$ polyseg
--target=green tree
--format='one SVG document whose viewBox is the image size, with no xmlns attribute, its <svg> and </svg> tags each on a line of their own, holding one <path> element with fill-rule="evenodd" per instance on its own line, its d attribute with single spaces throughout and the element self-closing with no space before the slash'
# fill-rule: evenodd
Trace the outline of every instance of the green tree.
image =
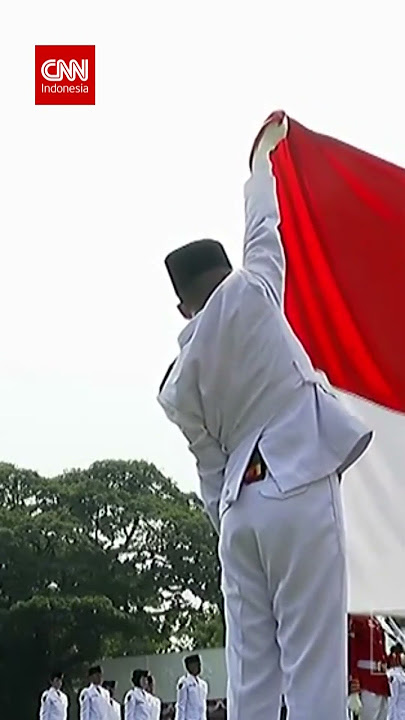
<svg viewBox="0 0 405 720">
<path fill-rule="evenodd" d="M 103 461 L 95 463 L 88 470 L 73 470 L 53 479 L 41 478 L 38 474 L 0 463 L 0 659 L 5 670 L 0 676 L 0 696 L 6 700 L 2 711 L 14 720 L 25 720 L 35 713 L 39 692 L 52 668 L 62 667 L 73 681 L 81 677 L 85 664 L 103 656 L 159 652 L 170 649 L 176 644 L 193 647 L 205 640 L 206 646 L 221 640 L 220 600 L 216 538 L 196 496 L 184 494 L 152 465 L 144 462 Z M 23 681 L 25 693 L 17 691 Z M 13 698 L 9 708 L 7 698 Z"/>
</svg>

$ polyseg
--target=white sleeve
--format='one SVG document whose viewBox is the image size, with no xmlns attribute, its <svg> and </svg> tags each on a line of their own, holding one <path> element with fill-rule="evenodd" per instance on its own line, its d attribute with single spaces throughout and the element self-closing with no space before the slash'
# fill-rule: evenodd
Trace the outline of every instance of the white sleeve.
<svg viewBox="0 0 405 720">
<path fill-rule="evenodd" d="M 274 300 L 279 307 L 283 308 L 286 264 L 284 252 L 281 241 L 279 231 L 280 216 L 276 194 L 276 182 L 273 176 L 270 162 L 267 157 L 259 163 L 244 187 L 245 201 L 245 228 L 244 251 L 244 268 L 264 280 Z"/>
<path fill-rule="evenodd" d="M 175 714 L 175 720 L 186 720 L 187 693 L 187 683 L 184 681 L 180 681 L 177 687 L 176 709 Z"/>
<path fill-rule="evenodd" d="M 82 692 L 79 699 L 80 713 L 80 720 L 90 720 L 90 701 L 88 692 L 85 688 Z"/>
<path fill-rule="evenodd" d="M 204 704 L 202 710 L 202 716 L 201 720 L 207 720 L 207 711 L 208 691 L 208 685 L 206 681 L 203 681 L 204 693 Z"/>
<path fill-rule="evenodd" d="M 124 702 L 124 720 L 134 720 L 135 715 L 134 714 L 134 695 L 132 691 L 130 691 L 126 694 Z"/>
<path fill-rule="evenodd" d="M 219 533 L 219 507 L 224 478 L 224 474 L 228 458 L 227 454 L 223 451 L 218 441 L 210 435 L 201 422 L 196 421 L 194 426 L 188 423 L 186 427 L 180 427 L 189 444 L 189 449 L 196 459 L 196 463 L 200 484 L 200 490 L 205 509 L 216 531 Z"/>
<path fill-rule="evenodd" d="M 156 720 L 160 720 L 161 714 L 161 701 L 159 698 L 155 697 L 155 718 Z"/>
<path fill-rule="evenodd" d="M 189 399 L 193 406 L 189 408 L 187 415 L 187 424 L 178 423 L 176 410 L 166 399 L 162 405 L 168 418 L 177 425 L 188 442 L 188 448 L 195 458 L 200 484 L 200 489 L 204 507 L 215 529 L 219 533 L 219 507 L 224 478 L 224 473 L 228 459 L 228 457 L 216 439 L 211 436 L 206 430 L 202 411 L 197 398 L 190 397 Z"/>
<path fill-rule="evenodd" d="M 48 692 L 44 692 L 41 697 L 40 708 L 39 716 L 39 720 L 48 720 L 49 718 L 50 705 L 48 701 Z"/>
<path fill-rule="evenodd" d="M 64 710 L 65 714 L 64 716 L 64 720 L 67 720 L 69 708 L 69 698 L 67 694 L 64 694 Z"/>
<path fill-rule="evenodd" d="M 390 678 L 390 685 L 391 695 L 389 698 L 388 711 L 388 715 L 387 720 L 397 720 L 397 706 L 399 694 L 399 686 L 400 684 L 397 677 L 393 674 Z"/>
</svg>

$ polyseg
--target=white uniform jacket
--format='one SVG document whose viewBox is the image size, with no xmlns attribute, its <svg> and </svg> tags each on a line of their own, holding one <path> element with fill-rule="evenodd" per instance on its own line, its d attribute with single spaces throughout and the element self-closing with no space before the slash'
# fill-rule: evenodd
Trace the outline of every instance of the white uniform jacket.
<svg viewBox="0 0 405 720">
<path fill-rule="evenodd" d="M 405 720 L 405 670 L 401 667 L 396 667 L 389 671 L 390 686 L 391 692 L 391 696 L 389 700 L 388 720 Z"/>
<path fill-rule="evenodd" d="M 175 720 L 206 720 L 207 716 L 207 703 L 208 687 L 205 681 L 190 674 L 188 674 L 179 680 L 177 687 L 177 695 Z"/>
<path fill-rule="evenodd" d="M 43 693 L 41 698 L 39 720 L 67 720 L 68 702 L 68 698 L 66 694 L 61 691 L 58 691 L 52 687 Z"/>
<path fill-rule="evenodd" d="M 110 706 L 109 715 L 109 720 L 121 720 L 121 705 L 114 698 L 110 698 L 109 702 Z"/>
<path fill-rule="evenodd" d="M 109 692 L 100 686 L 92 684 L 90 686 L 82 690 L 79 698 L 80 714 L 80 720 L 110 720 L 109 714 L 110 712 L 110 697 Z"/>
<path fill-rule="evenodd" d="M 356 418 L 350 415 L 334 395 L 324 375 L 315 371 L 303 347 L 293 333 L 284 313 L 285 258 L 278 231 L 279 214 L 270 162 L 257 168 L 245 185 L 245 209 L 246 221 L 243 268 L 230 274 L 216 289 L 203 309 L 188 324 L 179 337 L 180 352 L 159 394 L 159 401 L 168 416 L 183 432 L 196 459 L 203 501 L 214 526 L 219 530 L 221 516 L 238 498 L 242 478 L 254 447 L 258 446 L 279 491 L 287 492 L 336 472 L 342 473 L 364 452 L 373 434 Z"/>
<path fill-rule="evenodd" d="M 159 698 L 154 695 L 147 693 L 147 697 L 151 708 L 150 720 L 160 720 L 161 712 L 161 702 Z"/>
<path fill-rule="evenodd" d="M 124 703 L 124 720 L 151 720 L 152 712 L 152 707 L 150 702 L 148 693 L 140 688 L 135 687 L 127 693 Z"/>
</svg>

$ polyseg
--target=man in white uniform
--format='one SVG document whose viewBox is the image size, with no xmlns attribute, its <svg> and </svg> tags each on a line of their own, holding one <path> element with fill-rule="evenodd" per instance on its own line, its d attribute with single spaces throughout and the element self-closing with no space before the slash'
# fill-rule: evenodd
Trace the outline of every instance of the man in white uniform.
<svg viewBox="0 0 405 720">
<path fill-rule="evenodd" d="M 148 700 L 151 706 L 151 720 L 160 720 L 161 714 L 161 701 L 156 695 L 156 691 L 155 680 L 153 676 L 149 674 L 147 678 L 147 684 L 146 691 L 147 689 Z"/>
<path fill-rule="evenodd" d="M 285 260 L 278 230 L 280 221 L 269 154 L 275 143 L 274 126 L 267 125 L 253 159 L 253 172 L 245 187 L 246 217 L 243 269 L 233 272 L 223 246 L 213 241 L 197 241 L 175 251 L 166 258 L 166 265 L 179 300 L 179 310 L 190 321 L 179 337 L 180 352 L 161 384 L 159 400 L 167 415 L 183 432 L 196 459 L 202 497 L 207 511 L 218 533 L 227 629 L 228 717 L 232 720 L 279 720 L 281 692 L 285 694 L 290 720 L 346 720 L 347 667 L 345 546 L 340 487 L 341 474 L 365 452 L 373 434 L 341 406 L 322 374 L 315 371 L 305 351 L 291 330 L 284 313 Z"/>
<path fill-rule="evenodd" d="M 151 720 L 152 714 L 152 706 L 150 702 L 147 690 L 148 682 L 148 674 L 147 670 L 135 669 L 132 675 L 132 681 L 133 687 L 126 695 L 124 701 L 124 720 Z"/>
<path fill-rule="evenodd" d="M 40 711 L 39 716 L 40 720 L 67 720 L 68 702 L 68 696 L 62 691 L 63 679 L 63 673 L 59 672 L 53 672 L 50 678 L 50 688 L 42 694 L 40 705 Z"/>
<path fill-rule="evenodd" d="M 108 681 L 103 681 L 103 688 L 108 691 L 109 695 L 109 699 L 110 709 L 109 716 L 110 720 L 121 720 L 121 707 L 120 703 L 116 701 L 114 696 L 116 688 L 116 681 L 112 680 Z"/>
<path fill-rule="evenodd" d="M 207 720 L 207 703 L 208 687 L 206 682 L 200 678 L 202 667 L 201 660 L 198 655 L 187 656 L 184 662 L 187 673 L 178 681 L 175 720 Z"/>
<path fill-rule="evenodd" d="M 108 691 L 102 687 L 102 668 L 99 666 L 93 666 L 88 670 L 89 686 L 83 689 L 79 696 L 80 720 L 110 720 L 110 697 Z"/>
<path fill-rule="evenodd" d="M 390 682 L 391 694 L 388 706 L 388 720 L 405 720 L 405 655 L 401 653 L 400 661 L 400 665 L 390 669 L 388 674 Z"/>
</svg>

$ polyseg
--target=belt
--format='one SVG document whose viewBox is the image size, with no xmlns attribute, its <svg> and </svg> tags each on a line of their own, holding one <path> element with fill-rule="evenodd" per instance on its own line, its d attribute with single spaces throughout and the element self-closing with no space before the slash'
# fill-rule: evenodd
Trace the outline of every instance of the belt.
<svg viewBox="0 0 405 720">
<path fill-rule="evenodd" d="M 357 663 L 357 668 L 367 670 L 374 672 L 380 673 L 384 672 L 384 665 L 381 661 L 363 660 L 359 660 Z"/>
<path fill-rule="evenodd" d="M 244 473 L 242 481 L 242 485 L 249 485 L 260 481 L 264 479 L 267 472 L 267 468 L 259 451 L 255 450 Z"/>
</svg>

